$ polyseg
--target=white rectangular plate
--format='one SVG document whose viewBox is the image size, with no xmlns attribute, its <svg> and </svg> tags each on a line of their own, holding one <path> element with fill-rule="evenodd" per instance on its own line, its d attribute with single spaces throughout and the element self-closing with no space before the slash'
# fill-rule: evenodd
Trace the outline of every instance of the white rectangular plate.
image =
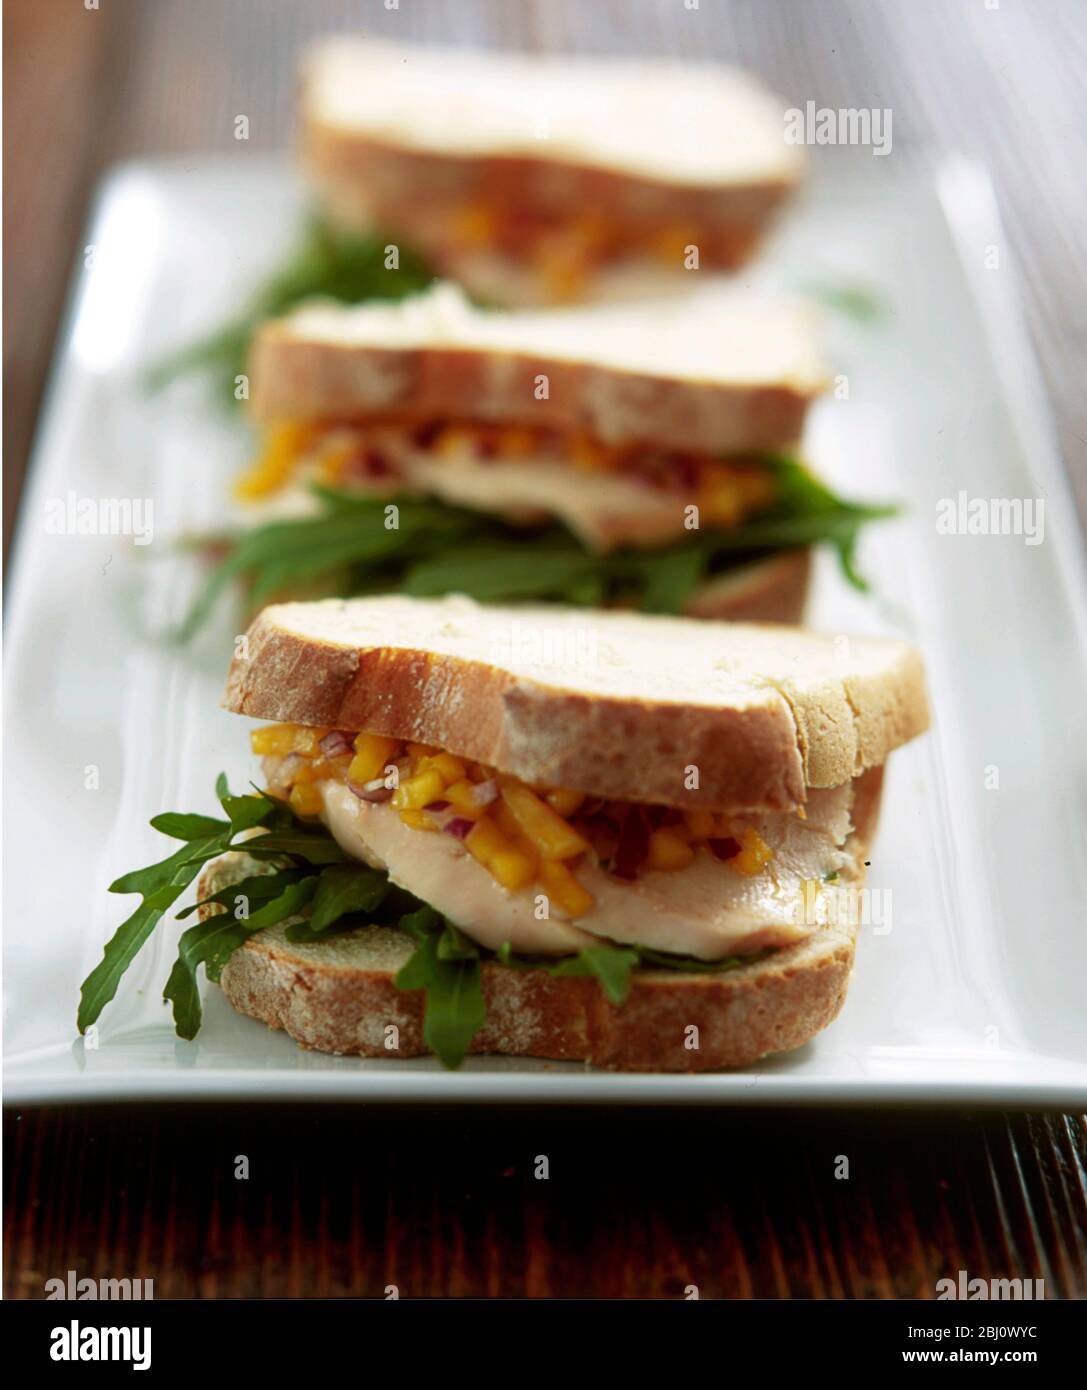
<svg viewBox="0 0 1087 1390">
<path fill-rule="evenodd" d="M 816 410 L 809 447 L 817 466 L 844 491 L 905 502 L 906 518 L 871 530 L 860 557 L 880 597 L 866 600 L 845 588 L 832 561 L 822 561 L 811 621 L 828 632 L 892 632 L 918 642 L 928 661 L 935 718 L 933 733 L 892 758 L 884 815 L 868 878 L 882 922 L 863 929 L 855 977 L 842 1016 L 809 1046 L 736 1074 L 614 1075 L 568 1065 L 477 1058 L 452 1075 L 430 1062 L 366 1061 L 313 1054 L 235 1012 L 208 986 L 204 1029 L 195 1042 L 177 1041 L 160 995 L 181 926 L 160 929 L 103 1017 L 95 1049 L 76 1037 L 78 984 L 133 901 L 104 892 L 115 875 L 165 853 L 147 818 L 163 809 L 214 810 L 213 779 L 221 769 L 240 787 L 252 773 L 244 724 L 216 707 L 238 617 L 225 608 L 188 651 L 159 638 L 186 607 L 198 575 L 172 544 L 178 533 L 222 526 L 228 480 L 247 453 L 244 426 L 219 414 L 194 382 L 149 400 L 138 378 L 158 354 L 220 319 L 291 238 L 302 208 L 284 168 L 245 161 L 128 165 L 105 184 L 88 237 L 94 268 L 80 270 L 22 517 L 8 631 L 6 759 L 5 1088 L 8 1101 L 141 1097 L 419 1101 L 753 1103 L 940 1101 L 1074 1107 L 1087 1100 L 1087 865 L 1084 766 L 1087 750 L 1083 548 L 1016 308 L 1013 277 L 986 176 L 962 162 L 931 172 L 888 171 L 889 160 L 825 176 L 748 281 L 793 289 L 814 281 L 863 283 L 883 309 L 874 323 L 829 315 L 828 338 L 839 390 Z M 970 498 L 1044 498 L 1045 538 L 939 534 L 936 505 L 962 491 Z M 153 499 L 154 540 L 55 534 L 46 529 L 47 505 L 73 497 Z M 1000 269 L 986 269 L 989 246 L 1001 247 Z"/>
</svg>

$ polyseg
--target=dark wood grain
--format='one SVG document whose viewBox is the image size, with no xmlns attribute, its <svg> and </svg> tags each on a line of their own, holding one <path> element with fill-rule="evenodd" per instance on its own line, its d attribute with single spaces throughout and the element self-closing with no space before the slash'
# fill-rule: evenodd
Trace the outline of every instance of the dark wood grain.
<svg viewBox="0 0 1087 1390">
<path fill-rule="evenodd" d="M 890 1113 L 724 1113 L 438 1110 L 426 1113 L 365 1107 L 70 1108 L 10 1112 L 6 1120 L 5 1294 L 40 1299 L 45 1280 L 75 1270 L 79 1277 L 153 1278 L 156 1298 L 382 1296 L 390 1283 L 404 1296 L 679 1298 L 693 1284 L 704 1298 L 934 1298 L 941 1277 L 1042 1278 L 1047 1298 L 1087 1297 L 1087 1184 L 1083 1117 Z M 236 1158 L 249 1158 L 249 1179 L 235 1178 Z M 834 1176 L 841 1155 L 849 1160 L 848 1179 Z M 535 1176 L 540 1155 L 549 1161 L 549 1178 Z"/>
<path fill-rule="evenodd" d="M 941 1274 L 1044 1278 L 1049 1296 L 1087 1297 L 1087 1189 L 1082 1118 L 1043 1115 L 671 1113 L 387 1111 L 244 1106 L 228 1109 L 120 1107 L 30 1110 L 6 1115 L 5 1290 L 13 1297 L 41 1297 L 44 1280 L 73 1268 L 81 1275 L 154 1277 L 158 1297 L 380 1295 L 389 1282 L 407 1294 L 674 1297 L 693 1282 L 705 1297 L 930 1297 Z M 891 107 L 897 150 L 976 153 L 992 169 L 1081 519 L 1087 521 L 1087 353 L 1083 288 L 1087 281 L 1087 125 L 1084 121 L 1087 32 L 1081 0 L 1004 0 L 993 10 L 982 0 L 702 0 L 696 11 L 677 0 L 409 0 L 390 13 L 379 0 L 105 0 L 93 11 L 76 0 L 8 0 L 4 7 L 5 552 L 64 298 L 95 180 L 113 162 L 138 155 L 236 148 L 233 117 L 247 114 L 254 151 L 286 143 L 297 49 L 316 33 L 357 26 L 392 37 L 597 52 L 650 52 L 721 58 L 750 66 L 798 104 Z M 551 1179 L 533 1178 L 534 1155 L 551 1157 Z M 250 1155 L 249 1182 L 234 1180 L 236 1154 Z M 850 1157 L 850 1181 L 833 1179 L 835 1155 Z"/>
</svg>

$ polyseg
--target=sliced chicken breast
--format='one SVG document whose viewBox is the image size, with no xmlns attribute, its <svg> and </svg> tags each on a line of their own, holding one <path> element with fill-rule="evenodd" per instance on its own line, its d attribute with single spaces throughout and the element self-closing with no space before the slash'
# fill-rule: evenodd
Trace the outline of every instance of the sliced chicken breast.
<svg viewBox="0 0 1087 1390">
<path fill-rule="evenodd" d="M 324 822 L 345 851 L 387 873 L 396 882 L 445 915 L 475 941 L 493 951 L 507 941 L 515 951 L 528 954 L 569 954 L 601 938 L 711 960 L 788 944 L 810 934 L 815 925 L 804 909 L 804 881 L 820 881 L 847 863 L 844 843 L 850 831 L 851 785 L 810 794 L 805 818 L 785 814 L 745 819 L 741 824 L 756 828 L 775 854 L 760 874 L 746 875 L 703 850 L 688 868 L 675 872 L 647 871 L 631 882 L 618 880 L 586 861 L 576 867 L 577 879 L 596 901 L 592 910 L 572 924 L 554 916 L 537 920 L 537 888 L 511 892 L 501 887 L 454 836 L 409 828 L 389 805 L 359 801 L 342 783 L 321 782 Z"/>
</svg>

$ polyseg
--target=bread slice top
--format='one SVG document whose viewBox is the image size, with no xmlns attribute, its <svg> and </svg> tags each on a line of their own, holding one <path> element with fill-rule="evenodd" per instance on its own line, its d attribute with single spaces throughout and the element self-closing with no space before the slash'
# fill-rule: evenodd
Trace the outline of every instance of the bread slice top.
<svg viewBox="0 0 1087 1390">
<path fill-rule="evenodd" d="M 592 59 L 408 46 L 343 37 L 324 41 L 309 52 L 303 66 L 302 121 L 393 147 L 459 158 L 517 158 L 601 168 L 682 188 L 795 181 L 802 167 L 802 152 L 784 140 L 784 103 L 744 72 L 716 66 L 651 60 Z"/>
<path fill-rule="evenodd" d="M 253 414 L 260 420 L 340 420 L 385 415 L 489 420 L 583 431 L 611 444 L 647 440 L 677 447 L 735 451 L 792 444 L 799 437 L 808 403 L 827 386 L 814 311 L 794 301 L 713 289 L 696 290 L 640 304 L 506 312 L 477 309 L 453 284 L 440 284 L 398 303 L 375 302 L 349 308 L 318 302 L 262 326 L 255 338 L 250 367 Z"/>
<path fill-rule="evenodd" d="M 267 719 L 367 731 L 437 746 L 540 786 L 567 787 L 600 796 L 666 805 L 734 810 L 792 810 L 804 804 L 808 788 L 836 786 L 883 762 L 892 750 L 928 727 L 922 658 L 912 648 L 894 641 L 820 636 L 803 629 L 547 607 L 483 607 L 461 596 L 434 600 L 383 597 L 275 605 L 255 619 L 230 668 L 224 703 L 231 711 Z"/>
</svg>

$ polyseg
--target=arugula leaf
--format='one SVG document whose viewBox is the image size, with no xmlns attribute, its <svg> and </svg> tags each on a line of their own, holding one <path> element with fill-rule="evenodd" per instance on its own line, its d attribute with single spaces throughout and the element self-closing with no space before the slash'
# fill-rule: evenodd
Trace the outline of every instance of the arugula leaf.
<svg viewBox="0 0 1087 1390">
<path fill-rule="evenodd" d="M 103 1008 L 114 998 L 121 978 L 166 911 L 189 885 L 206 862 L 224 852 L 229 843 L 229 835 L 225 831 L 219 835 L 192 842 L 162 863 L 123 876 L 110 885 L 110 891 L 143 893 L 143 903 L 117 930 L 104 949 L 103 958 L 82 984 L 77 1018 L 77 1028 L 81 1034 L 97 1020 Z"/>
<path fill-rule="evenodd" d="M 189 906 L 175 914 L 175 920 L 182 920 L 197 912 L 200 907 L 213 904 L 223 906 L 233 913 L 238 899 L 244 897 L 249 903 L 267 901 L 278 896 L 286 885 L 298 881 L 307 875 L 308 869 L 300 867 L 281 869 L 272 868 L 270 872 L 254 874 L 230 883 L 196 903 Z"/>
<path fill-rule="evenodd" d="M 279 833 L 273 831 L 245 841 L 241 848 L 250 856 L 257 859 L 278 858 L 285 855 L 295 856 L 315 865 L 336 864 L 342 863 L 349 858 L 333 838 L 321 829 L 309 827 L 300 822 L 297 829 Z"/>
<path fill-rule="evenodd" d="M 235 797 L 221 775 L 215 788 L 229 820 L 167 812 L 153 819 L 163 833 L 186 837 L 180 849 L 160 863 L 123 875 L 110 886 L 112 891 L 142 893 L 144 901 L 107 944 L 102 960 L 83 984 L 78 1019 L 82 1033 L 112 999 L 125 970 L 162 917 L 207 862 L 234 847 L 264 867 L 244 875 L 176 914 L 181 920 L 208 903 L 226 909 L 182 932 L 177 955 L 164 990 L 179 1036 L 193 1038 L 203 1019 L 196 974 L 202 964 L 209 979 L 216 982 L 232 953 L 257 931 L 285 921 L 288 940 L 314 942 L 370 924 L 396 925 L 416 942 L 416 949 L 394 979 L 397 989 L 425 991 L 424 1040 L 447 1068 L 458 1067 L 485 1019 L 481 965 L 490 958 L 513 969 L 545 969 L 555 977 L 592 976 L 615 1006 L 625 1002 L 634 970 L 639 968 L 705 971 L 728 970 L 746 962 L 739 958 L 707 962 L 641 947 L 601 943 L 562 958 L 519 956 L 506 943 L 492 956 L 426 903 L 389 881 L 387 875 L 347 857 L 324 828 L 299 819 L 286 804 L 264 793 Z M 248 916 L 237 916 L 238 899 L 245 899 Z"/>
<path fill-rule="evenodd" d="M 314 875 L 288 885 L 274 898 L 247 918 L 240 919 L 229 914 L 219 914 L 185 931 L 179 941 L 179 953 L 164 989 L 164 1000 L 171 1003 L 176 1032 L 183 1038 L 192 1039 L 201 1026 L 202 1014 L 196 975 L 197 967 L 203 963 L 209 980 L 217 981 L 227 960 L 246 939 L 266 927 L 296 914 L 313 896 L 317 880 Z"/>
<path fill-rule="evenodd" d="M 208 863 L 229 850 L 236 835 L 259 828 L 287 823 L 298 826 L 293 835 L 282 831 L 275 839 L 292 846 L 289 852 L 304 858 L 308 851 L 318 856 L 316 862 L 330 862 L 334 850 L 340 859 L 344 857 L 329 835 L 313 835 L 312 828 L 297 820 L 286 806 L 268 797 L 233 797 L 222 774 L 217 781 L 217 793 L 231 820 L 227 821 L 167 812 L 154 818 L 153 824 L 165 833 L 186 838 L 181 848 L 161 862 L 122 875 L 110 885 L 110 892 L 140 894 L 144 901 L 118 929 L 105 946 L 101 960 L 82 984 L 76 1025 L 83 1034 L 115 996 L 120 980 L 163 916 Z M 244 848 L 255 857 L 281 858 L 284 851 L 273 851 L 265 836 L 244 841 Z M 177 979 L 174 986 L 180 991 L 184 986 Z"/>
<path fill-rule="evenodd" d="M 201 815 L 191 815 L 168 812 L 153 817 L 150 822 L 151 827 L 173 838 L 191 841 L 219 834 L 228 827 L 221 820 Z"/>
<path fill-rule="evenodd" d="M 435 275 L 418 254 L 398 243 L 399 268 L 385 268 L 386 247 L 396 240 L 379 232 L 362 235 L 343 232 L 316 218 L 308 223 L 287 262 L 252 295 L 247 305 L 237 317 L 208 336 L 171 354 L 153 367 L 145 379 L 148 389 L 155 392 L 177 377 L 200 369 L 219 379 L 225 400 L 236 405 L 235 380 L 246 371 L 246 358 L 251 337 L 261 321 L 280 316 L 304 300 L 315 297 L 325 297 L 349 304 L 373 299 L 398 300 L 425 288 Z"/>
<path fill-rule="evenodd" d="M 761 958 L 764 953 L 758 953 L 745 957 L 726 957 L 711 961 L 660 951 L 640 945 L 636 949 L 642 966 L 667 969 L 685 973 L 714 973 L 729 970 Z"/>
<path fill-rule="evenodd" d="M 638 966 L 638 954 L 632 948 L 602 945 L 582 949 L 577 955 L 564 958 L 550 970 L 555 977 L 592 975 L 596 977 L 610 1001 L 617 1006 L 624 1002 L 629 991 L 631 972 Z"/>
<path fill-rule="evenodd" d="M 397 974 L 395 984 L 398 989 L 408 991 L 425 990 L 424 1041 L 448 1070 L 459 1067 L 473 1038 L 485 1022 L 486 1014 L 481 981 L 481 964 L 477 948 L 432 909 L 425 906 L 401 921 L 401 927 L 416 939 L 417 945 L 413 955 Z"/>
<path fill-rule="evenodd" d="M 320 877 L 312 907 L 310 924 L 313 935 L 324 933 L 345 915 L 358 912 L 372 912 L 383 900 L 389 890 L 389 881 L 386 874 L 362 864 L 348 863 L 329 867 Z"/>
<path fill-rule="evenodd" d="M 690 533 L 683 541 L 653 550 L 630 549 L 592 554 L 558 521 L 527 529 L 485 513 L 418 498 L 370 498 L 321 486 L 312 489 L 322 505 L 319 515 L 293 520 L 277 520 L 244 531 L 210 576 L 182 626 L 182 640 L 197 630 L 232 579 L 244 580 L 254 605 L 282 592 L 316 584 L 327 594 L 342 596 L 384 590 L 425 597 L 459 591 L 481 602 L 555 601 L 587 606 L 622 601 L 649 612 L 681 612 L 691 593 L 704 578 L 767 553 L 826 541 L 837 549 L 848 582 L 866 589 L 852 559 L 861 526 L 897 514 L 895 506 L 858 504 L 840 498 L 791 457 L 768 456 L 764 463 L 774 474 L 777 495 L 772 507 L 734 528 Z M 397 506 L 398 526 L 386 526 L 386 507 Z"/>
</svg>

